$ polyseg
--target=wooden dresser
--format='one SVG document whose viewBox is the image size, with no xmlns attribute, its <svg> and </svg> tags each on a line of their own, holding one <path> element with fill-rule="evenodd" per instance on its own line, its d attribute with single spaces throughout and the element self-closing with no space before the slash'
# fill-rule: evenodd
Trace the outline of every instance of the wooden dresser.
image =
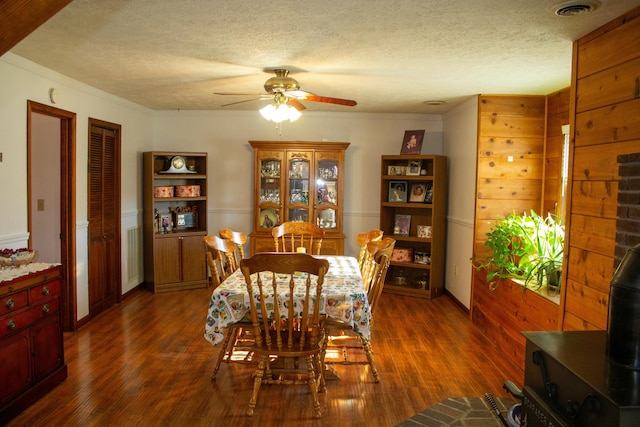
<svg viewBox="0 0 640 427">
<path fill-rule="evenodd" d="M 67 368 L 64 362 L 60 307 L 62 278 L 60 265 L 42 265 L 43 270 L 32 272 L 27 271 L 24 275 L 6 280 L 0 273 L 0 344 L 0 425 L 3 425 L 22 411 L 65 379 L 67 375 Z"/>
</svg>

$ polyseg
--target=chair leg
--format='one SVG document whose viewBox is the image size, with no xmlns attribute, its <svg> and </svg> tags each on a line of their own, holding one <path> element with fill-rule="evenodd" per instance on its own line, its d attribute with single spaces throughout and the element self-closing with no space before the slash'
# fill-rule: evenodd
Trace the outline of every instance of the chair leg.
<svg viewBox="0 0 640 427">
<path fill-rule="evenodd" d="M 318 385 L 316 382 L 316 373 L 314 368 L 315 364 L 315 356 L 311 355 L 307 357 L 307 364 L 308 382 L 309 388 L 311 392 L 313 401 L 314 415 L 315 418 L 321 418 L 320 405 L 318 398 Z M 322 375 L 322 373 L 319 374 Z"/>
<path fill-rule="evenodd" d="M 252 394 L 247 412 L 247 416 L 253 417 L 257 401 L 257 398 L 262 381 L 265 369 L 268 360 L 268 356 L 260 355 L 258 366 L 254 379 L 254 385 Z"/>
<path fill-rule="evenodd" d="M 232 351 L 232 348 L 230 348 L 231 339 L 233 336 L 233 342 L 235 343 L 236 336 L 239 328 L 234 327 L 230 327 L 227 331 L 223 342 L 221 346 L 221 350 L 215 365 L 214 370 L 212 376 L 212 380 L 215 380 L 218 372 L 226 354 Z M 228 354 L 231 356 L 231 353 Z"/>
<path fill-rule="evenodd" d="M 316 375 L 317 389 L 319 393 L 326 391 L 326 385 L 324 375 L 324 364 L 321 355 L 316 355 L 314 358 L 315 367 L 316 371 Z"/>
<path fill-rule="evenodd" d="M 370 366 L 376 383 L 380 382 L 379 374 L 375 365 L 373 354 L 373 351 L 370 342 L 362 340 L 363 346 Z"/>
</svg>

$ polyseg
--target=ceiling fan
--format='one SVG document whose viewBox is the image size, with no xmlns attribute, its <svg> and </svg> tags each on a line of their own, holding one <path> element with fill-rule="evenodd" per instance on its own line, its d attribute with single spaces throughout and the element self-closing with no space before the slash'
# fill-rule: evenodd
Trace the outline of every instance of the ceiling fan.
<svg viewBox="0 0 640 427">
<path fill-rule="evenodd" d="M 260 97 L 224 104 L 223 103 L 222 107 L 260 100 L 264 100 L 273 99 L 275 105 L 288 104 L 300 111 L 306 109 L 303 104 L 298 101 L 301 100 L 351 106 L 357 105 L 356 101 L 352 100 L 330 97 L 316 95 L 310 92 L 300 90 L 300 85 L 296 80 L 288 76 L 290 70 L 279 68 L 272 71 L 277 75 L 268 79 L 264 84 L 265 94 L 258 94 Z M 216 95 L 243 95 L 248 96 L 257 94 L 219 92 L 215 92 Z"/>
</svg>

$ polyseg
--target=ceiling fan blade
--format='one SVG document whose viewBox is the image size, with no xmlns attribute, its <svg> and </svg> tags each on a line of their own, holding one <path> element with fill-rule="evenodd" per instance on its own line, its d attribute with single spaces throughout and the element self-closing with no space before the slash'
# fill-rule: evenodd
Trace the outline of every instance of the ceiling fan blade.
<svg viewBox="0 0 640 427">
<path fill-rule="evenodd" d="M 316 102 L 320 102 L 334 104 L 349 106 L 353 106 L 358 105 L 356 101 L 352 100 L 337 98 L 321 96 L 316 95 L 312 93 L 300 90 L 293 91 L 284 92 L 285 96 L 286 96 L 300 100 L 306 100 Z"/>
<path fill-rule="evenodd" d="M 249 102 L 258 101 L 268 99 L 266 98 L 260 97 L 258 98 L 247 99 L 245 100 L 240 101 L 224 104 L 222 104 L 221 107 L 224 107 L 239 104 Z"/>
<path fill-rule="evenodd" d="M 214 92 L 214 95 L 222 95 L 226 96 L 230 95 L 241 96 L 270 96 L 269 94 L 261 93 L 245 93 L 227 92 Z"/>
<path fill-rule="evenodd" d="M 296 99 L 294 98 L 289 98 L 287 104 L 295 108 L 299 111 L 302 111 L 306 109 L 306 107 Z"/>
</svg>

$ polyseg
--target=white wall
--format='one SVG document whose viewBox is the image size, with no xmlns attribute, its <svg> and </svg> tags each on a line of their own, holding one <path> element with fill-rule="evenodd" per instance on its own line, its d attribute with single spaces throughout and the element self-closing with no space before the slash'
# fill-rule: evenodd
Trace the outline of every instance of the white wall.
<svg viewBox="0 0 640 427">
<path fill-rule="evenodd" d="M 423 145 L 423 153 L 441 154 L 441 140 L 442 124 L 440 116 L 428 115 L 397 115 L 305 112 L 298 122 L 283 124 L 281 136 L 273 124 L 264 120 L 257 111 L 245 112 L 195 111 L 165 112 L 159 113 L 155 125 L 155 150 L 174 150 L 205 151 L 209 153 L 209 231 L 214 232 L 223 227 L 230 227 L 247 232 L 251 232 L 251 216 L 253 187 L 252 166 L 252 152 L 248 140 L 290 140 L 351 142 L 346 154 L 345 201 L 345 223 L 344 230 L 346 237 L 345 254 L 357 256 L 359 250 L 355 241 L 356 233 L 379 227 L 380 159 L 381 154 L 399 154 L 405 129 L 425 129 L 429 134 Z"/>
<path fill-rule="evenodd" d="M 443 129 L 444 141 L 443 154 L 448 156 L 449 188 L 449 199 L 447 229 L 445 284 L 446 289 L 463 305 L 470 309 L 471 293 L 472 267 L 470 261 L 473 251 L 473 243 L 476 179 L 477 157 L 477 116 L 478 112 L 477 97 L 473 97 L 443 116 Z"/>
<path fill-rule="evenodd" d="M 257 111 L 245 112 L 221 111 L 153 111 L 85 85 L 7 52 L 0 60 L 0 135 L 0 149 L 5 159 L 0 165 L 0 182 L 12 184 L 0 186 L 0 198 L 13 202 L 0 204 L 0 248 L 26 245 L 28 233 L 26 211 L 26 101 L 30 100 L 51 105 L 48 95 L 49 88 L 56 87 L 61 97 L 55 107 L 77 113 L 76 146 L 77 168 L 76 187 L 76 213 L 78 288 L 78 320 L 88 315 L 87 236 L 87 197 L 88 117 L 122 124 L 122 189 L 123 293 L 141 283 L 142 278 L 128 279 L 125 230 L 141 225 L 142 193 L 142 152 L 155 150 L 186 151 L 205 151 L 209 153 L 209 232 L 215 232 L 223 226 L 250 232 L 251 222 L 252 155 L 248 140 L 272 140 L 347 141 L 351 143 L 346 156 L 345 199 L 345 214 L 346 254 L 357 255 L 356 233 L 379 226 L 380 156 L 384 154 L 399 154 L 405 130 L 426 129 L 422 153 L 443 154 L 443 123 L 440 115 L 418 115 L 305 112 L 297 122 L 283 125 L 280 134 L 273 124 L 264 120 Z"/>
<path fill-rule="evenodd" d="M 123 233 L 132 223 L 135 227 L 139 224 L 140 196 L 140 169 L 135 153 L 154 148 L 152 135 L 154 116 L 152 111 L 73 80 L 10 53 L 6 53 L 0 59 L 0 132 L 4 136 L 0 141 L 0 150 L 3 154 L 3 161 L 0 165 L 0 198 L 5 201 L 0 206 L 0 247 L 25 247 L 28 241 L 27 218 L 27 173 L 26 169 L 27 159 L 26 135 L 27 105 L 28 100 L 51 105 L 48 94 L 50 88 L 55 87 L 60 95 L 59 102 L 53 106 L 77 114 L 76 133 L 76 227 L 77 249 L 76 261 L 77 267 L 77 307 L 78 319 L 87 316 L 89 311 L 87 265 L 87 171 L 88 149 L 88 121 L 90 117 L 121 124 L 123 128 L 122 153 L 122 191 Z M 123 282 L 123 293 L 137 285 L 133 283 Z"/>
</svg>

